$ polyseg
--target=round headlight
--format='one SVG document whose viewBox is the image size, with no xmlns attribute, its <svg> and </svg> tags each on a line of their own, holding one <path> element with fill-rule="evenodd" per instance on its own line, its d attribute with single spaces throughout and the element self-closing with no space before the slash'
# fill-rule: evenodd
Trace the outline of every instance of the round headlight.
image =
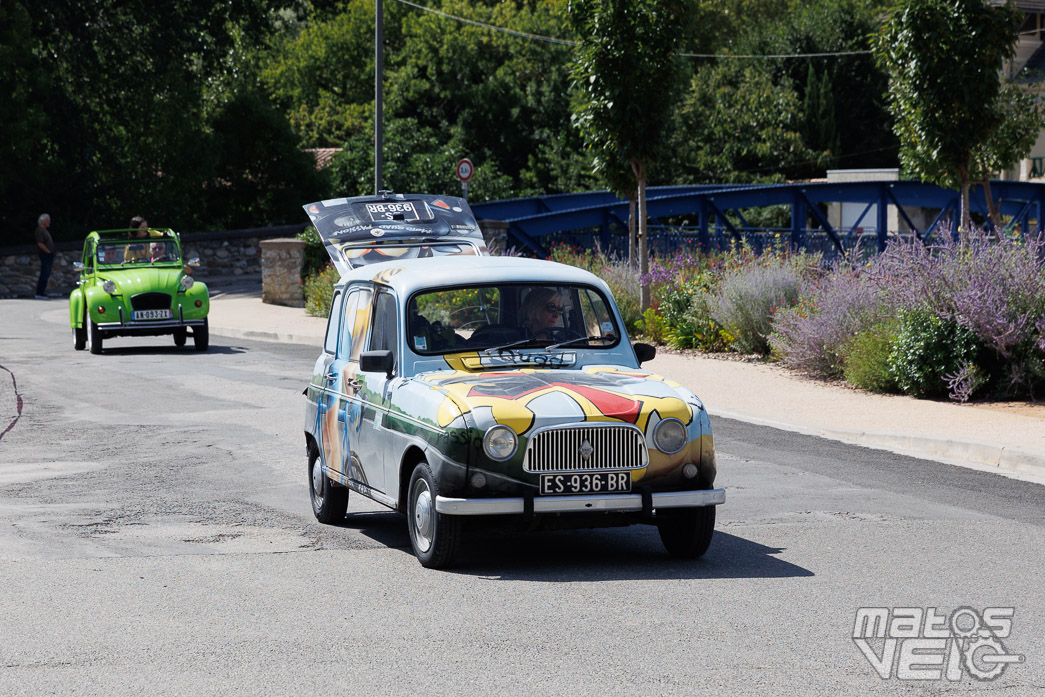
<svg viewBox="0 0 1045 697">
<path fill-rule="evenodd" d="M 497 461 L 501 461 L 509 459 L 515 452 L 517 445 L 517 437 L 515 433 L 510 427 L 499 425 L 490 428 L 486 433 L 483 440 L 483 448 L 488 457 Z"/>
<path fill-rule="evenodd" d="M 116 284 L 110 279 L 108 279 L 103 282 L 102 287 L 105 292 L 111 295 L 115 293 L 117 289 Z"/>
<path fill-rule="evenodd" d="M 194 284 L 194 280 L 190 275 L 186 275 L 181 278 L 180 285 L 183 290 L 189 290 Z"/>
<path fill-rule="evenodd" d="M 672 454 L 680 451 L 686 443 L 687 434 L 685 425 L 679 419 L 673 418 L 661 420 L 654 430 L 654 441 L 657 448 L 663 452 L 668 454 Z"/>
</svg>

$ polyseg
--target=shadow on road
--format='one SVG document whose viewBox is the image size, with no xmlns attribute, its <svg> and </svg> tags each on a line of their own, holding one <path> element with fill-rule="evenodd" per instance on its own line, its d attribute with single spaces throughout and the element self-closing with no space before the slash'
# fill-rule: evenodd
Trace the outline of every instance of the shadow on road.
<svg viewBox="0 0 1045 697">
<path fill-rule="evenodd" d="M 157 355 L 191 353 L 197 353 L 190 343 L 186 347 L 169 346 L 112 346 L 106 345 L 101 355 L 125 356 L 130 355 L 144 355 L 148 354 Z M 211 343 L 205 353 L 222 354 L 239 354 L 249 352 L 248 348 L 237 346 L 222 346 Z"/>
<path fill-rule="evenodd" d="M 783 549 L 767 546 L 721 531 L 716 531 L 708 552 L 698 560 L 681 560 L 667 556 L 654 526 L 637 525 L 632 527 L 585 530 L 519 532 L 494 529 L 472 529 L 465 532 L 454 573 L 497 579 L 557 582 L 570 581 L 663 579 L 791 578 L 815 576 L 812 571 L 778 558 Z M 343 526 L 386 546 L 412 554 L 404 516 L 397 512 L 350 514 Z"/>
</svg>

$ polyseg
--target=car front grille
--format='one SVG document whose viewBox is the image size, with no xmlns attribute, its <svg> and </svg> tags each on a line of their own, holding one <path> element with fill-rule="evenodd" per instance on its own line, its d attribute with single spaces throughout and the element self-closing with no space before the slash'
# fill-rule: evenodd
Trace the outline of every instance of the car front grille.
<svg viewBox="0 0 1045 697">
<path fill-rule="evenodd" d="M 605 425 L 573 425 L 565 427 L 551 427 L 537 430 L 529 440 L 523 462 L 523 470 L 534 473 L 602 470 L 640 469 L 648 465 L 648 454 L 643 434 L 637 427 L 629 425 L 609 424 Z"/>
<path fill-rule="evenodd" d="M 147 292 L 132 296 L 131 300 L 132 310 L 155 310 L 170 309 L 172 304 L 171 295 L 166 293 L 152 292 Z"/>
</svg>

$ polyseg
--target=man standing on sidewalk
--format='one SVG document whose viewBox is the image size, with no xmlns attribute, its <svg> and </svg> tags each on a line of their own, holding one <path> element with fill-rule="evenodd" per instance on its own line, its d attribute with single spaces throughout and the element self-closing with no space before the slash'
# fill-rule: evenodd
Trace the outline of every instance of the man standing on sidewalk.
<svg viewBox="0 0 1045 697">
<path fill-rule="evenodd" d="M 50 214 L 44 213 L 38 217 L 38 224 L 35 230 L 35 241 L 39 249 L 40 269 L 40 274 L 36 290 L 36 299 L 47 299 L 46 290 L 55 256 L 55 247 L 53 239 L 48 229 L 51 222 Z"/>
</svg>

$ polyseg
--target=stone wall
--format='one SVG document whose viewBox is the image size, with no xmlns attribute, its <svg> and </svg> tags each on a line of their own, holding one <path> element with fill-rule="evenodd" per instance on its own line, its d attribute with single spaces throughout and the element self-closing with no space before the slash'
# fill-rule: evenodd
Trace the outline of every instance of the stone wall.
<svg viewBox="0 0 1045 697">
<path fill-rule="evenodd" d="M 301 275 L 304 263 L 305 241 L 291 238 L 278 238 L 262 241 L 260 245 L 262 250 L 262 280 L 263 288 L 262 301 L 266 303 L 295 307 L 305 307 L 305 302 L 302 288 Z"/>
<path fill-rule="evenodd" d="M 292 236 L 305 229 L 304 223 L 295 225 L 230 231 L 186 233 L 181 236 L 184 259 L 199 257 L 201 265 L 191 274 L 198 280 L 212 284 L 240 280 L 251 280 L 260 283 L 262 274 L 261 243 L 264 239 Z M 33 297 L 39 276 L 39 259 L 35 245 L 22 245 L 15 247 L 0 248 L 0 297 Z M 71 264 L 82 259 L 83 242 L 57 242 L 57 251 L 47 293 L 54 295 L 67 295 L 75 286 L 78 276 Z"/>
</svg>

